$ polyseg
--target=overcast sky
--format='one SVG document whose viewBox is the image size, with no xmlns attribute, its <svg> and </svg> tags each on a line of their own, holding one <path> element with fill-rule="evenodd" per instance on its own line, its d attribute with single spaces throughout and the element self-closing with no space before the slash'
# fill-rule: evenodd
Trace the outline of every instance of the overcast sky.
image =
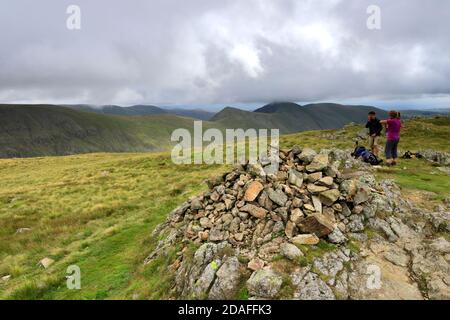
<svg viewBox="0 0 450 320">
<path fill-rule="evenodd" d="M 28 0 L 1 0 L 0 5 L 0 102 L 117 104 L 128 105 L 140 103 L 166 105 L 194 105 L 249 104 L 285 100 L 302 102 L 323 101 L 440 107 L 450 107 L 450 1 L 446 0 L 244 0 L 138 0 L 130 1 L 108 0 Z M 67 6 L 77 4 L 81 10 L 81 30 L 69 30 L 66 26 Z M 369 30 L 366 25 L 368 15 L 366 11 L 370 3 L 381 7 L 381 30 Z"/>
</svg>

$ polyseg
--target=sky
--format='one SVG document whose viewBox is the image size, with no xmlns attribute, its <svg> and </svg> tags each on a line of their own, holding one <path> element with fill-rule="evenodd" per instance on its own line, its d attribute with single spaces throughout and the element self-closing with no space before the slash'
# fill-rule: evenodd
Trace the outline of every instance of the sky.
<svg viewBox="0 0 450 320">
<path fill-rule="evenodd" d="M 149 104 L 173 106 L 203 106 L 213 109 L 223 105 L 253 106 L 275 101 L 295 101 L 301 103 L 325 101 L 390 107 L 437 108 L 450 107 L 450 0 L 223 0 L 138 0 L 130 1 L 108 0 L 1 0 L 0 8 L 0 103 L 70 103 L 131 105 L 136 104 Z M 76 4 L 80 10 L 80 29 L 68 29 L 66 20 L 75 21 L 66 8 Z M 367 12 L 369 5 L 377 5 L 380 10 L 379 29 L 367 28 L 368 19 L 373 22 L 373 11 Z"/>
</svg>

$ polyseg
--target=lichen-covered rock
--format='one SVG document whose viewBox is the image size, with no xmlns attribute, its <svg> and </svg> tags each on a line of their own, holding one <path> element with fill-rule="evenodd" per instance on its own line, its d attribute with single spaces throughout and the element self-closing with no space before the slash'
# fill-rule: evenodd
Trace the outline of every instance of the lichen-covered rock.
<svg viewBox="0 0 450 320">
<path fill-rule="evenodd" d="M 205 297 L 215 278 L 217 271 L 221 264 L 221 260 L 218 259 L 214 260 L 206 266 L 198 280 L 194 284 L 192 291 L 195 298 L 200 299 Z"/>
<path fill-rule="evenodd" d="M 335 189 L 331 189 L 320 193 L 320 199 L 322 203 L 328 206 L 332 206 L 339 198 L 340 197 L 340 193 L 339 190 Z"/>
<path fill-rule="evenodd" d="M 234 298 L 239 288 L 240 281 L 241 277 L 240 264 L 237 258 L 234 256 L 232 257 L 227 257 L 224 261 L 222 265 L 216 273 L 216 279 L 210 290 L 209 295 L 209 299 L 216 300 L 229 300 Z"/>
<path fill-rule="evenodd" d="M 265 298 L 270 299 L 275 297 L 280 291 L 283 280 L 281 276 L 271 269 L 261 269 L 253 273 L 247 282 L 247 287 L 250 295 L 254 297 L 261 298 Z"/>
<path fill-rule="evenodd" d="M 306 164 L 312 163 L 311 162 L 317 154 L 315 150 L 308 148 L 304 148 L 300 154 L 299 153 L 298 158 Z"/>
<path fill-rule="evenodd" d="M 321 171 L 327 168 L 329 164 L 329 159 L 327 154 L 319 154 L 315 156 L 314 157 L 310 164 L 306 166 L 306 170 L 309 172 L 314 172 Z"/>
<path fill-rule="evenodd" d="M 309 271 L 299 283 L 298 283 L 296 291 L 294 293 L 294 299 L 299 300 L 335 300 L 334 294 L 330 287 L 316 274 Z"/>
<path fill-rule="evenodd" d="M 337 244 L 341 244 L 346 242 L 348 240 L 339 228 L 335 228 L 332 233 L 331 232 L 328 236 L 328 240 L 332 243 Z"/>
</svg>

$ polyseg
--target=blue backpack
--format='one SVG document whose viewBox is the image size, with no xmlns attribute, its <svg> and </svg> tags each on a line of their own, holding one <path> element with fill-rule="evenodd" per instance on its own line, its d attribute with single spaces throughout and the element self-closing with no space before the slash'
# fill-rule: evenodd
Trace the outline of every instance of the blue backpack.
<svg viewBox="0 0 450 320">
<path fill-rule="evenodd" d="M 356 159 L 361 157 L 363 161 L 372 165 L 377 165 L 382 164 L 383 160 L 378 159 L 373 153 L 362 146 L 359 146 L 357 142 L 356 145 L 354 152 L 351 155 Z"/>
</svg>

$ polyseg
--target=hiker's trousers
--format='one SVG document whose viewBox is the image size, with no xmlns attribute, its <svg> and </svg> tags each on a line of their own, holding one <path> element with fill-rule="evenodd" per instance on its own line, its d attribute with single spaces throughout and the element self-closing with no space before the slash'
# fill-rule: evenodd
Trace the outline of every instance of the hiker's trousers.
<svg viewBox="0 0 450 320">
<path fill-rule="evenodd" d="M 398 148 L 399 139 L 395 140 L 387 140 L 385 148 L 385 155 L 387 160 L 391 159 L 395 159 L 398 158 L 397 148 Z"/>
</svg>

